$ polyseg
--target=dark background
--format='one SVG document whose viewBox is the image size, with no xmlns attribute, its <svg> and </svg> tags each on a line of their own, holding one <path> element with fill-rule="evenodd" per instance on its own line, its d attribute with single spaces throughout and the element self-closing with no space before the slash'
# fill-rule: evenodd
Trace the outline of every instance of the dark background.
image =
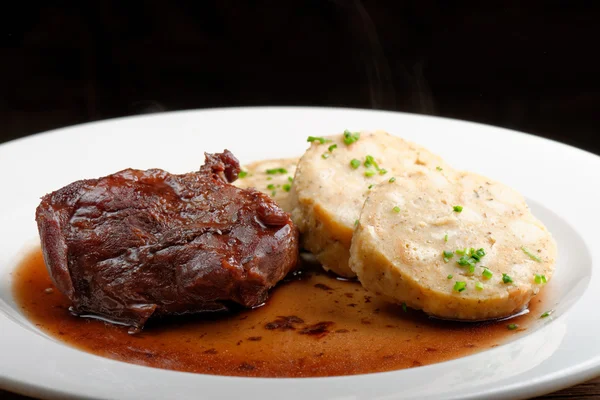
<svg viewBox="0 0 600 400">
<path fill-rule="evenodd" d="M 41 7 L 24 1 L 2 8 L 0 23 L 0 142 L 58 127 L 124 115 L 183 109 L 251 105 L 299 105 L 355 107 L 408 111 L 470 120 L 511 128 L 549 137 L 600 153 L 600 118 L 599 1 L 444 1 L 292 0 L 268 1 L 202 0 L 193 2 L 137 1 L 56 2 Z"/>
</svg>

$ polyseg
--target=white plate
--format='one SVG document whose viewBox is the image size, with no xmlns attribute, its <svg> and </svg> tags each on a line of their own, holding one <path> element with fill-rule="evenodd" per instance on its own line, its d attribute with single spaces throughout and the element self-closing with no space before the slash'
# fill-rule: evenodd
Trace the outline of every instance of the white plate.
<svg viewBox="0 0 600 400">
<path fill-rule="evenodd" d="M 569 146 L 512 131 L 466 122 L 397 113 L 336 109 L 288 108 L 250 108 L 182 112 L 113 120 L 67 128 L 8 143 L 0 147 L 0 387 L 36 396 L 61 398 L 128 399 L 205 398 L 244 399 L 450 399 L 459 398 L 516 399 L 547 393 L 600 375 L 600 296 L 599 255 L 592 247 L 599 240 L 600 204 L 600 158 Z M 299 155 L 306 149 L 306 136 L 332 134 L 347 128 L 354 130 L 381 128 L 430 148 L 458 168 L 470 169 L 513 186 L 525 195 L 535 214 L 542 219 L 555 236 L 559 246 L 557 273 L 547 288 L 556 304 L 556 313 L 510 343 L 465 358 L 407 370 L 345 377 L 292 379 L 235 378 L 183 373 L 137 366 L 99 357 L 68 347 L 44 335 L 21 315 L 11 295 L 11 272 L 25 250 L 38 243 L 34 212 L 41 196 L 78 179 L 105 175 L 127 167 L 144 168 L 158 167 L 176 173 L 195 170 L 203 160 L 203 151 L 213 152 L 228 148 L 244 162 L 258 159 Z"/>
</svg>

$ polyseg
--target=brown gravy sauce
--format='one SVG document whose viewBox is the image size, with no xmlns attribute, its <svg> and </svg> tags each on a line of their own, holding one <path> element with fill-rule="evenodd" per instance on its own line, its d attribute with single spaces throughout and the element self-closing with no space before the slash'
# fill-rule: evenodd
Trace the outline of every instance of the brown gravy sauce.
<svg viewBox="0 0 600 400">
<path fill-rule="evenodd" d="M 39 329 L 69 345 L 94 354 L 134 364 L 180 371 L 220 375 L 274 377 L 305 377 L 347 375 L 396 370 L 430 364 L 461 357 L 500 345 L 510 337 L 531 327 L 543 312 L 544 300 L 538 295 L 530 305 L 530 312 L 507 321 L 480 323 L 463 323 L 435 320 L 419 312 L 386 303 L 363 289 L 359 283 L 339 280 L 315 268 L 300 273 L 301 278 L 291 279 L 272 290 L 270 300 L 261 308 L 217 315 L 178 317 L 151 323 L 139 334 L 129 335 L 127 327 L 111 325 L 98 320 L 76 317 L 69 313 L 69 302 L 53 285 L 45 267 L 40 249 L 27 256 L 14 272 L 14 295 L 23 312 Z M 508 323 L 518 324 L 518 330 L 507 330 Z"/>
</svg>

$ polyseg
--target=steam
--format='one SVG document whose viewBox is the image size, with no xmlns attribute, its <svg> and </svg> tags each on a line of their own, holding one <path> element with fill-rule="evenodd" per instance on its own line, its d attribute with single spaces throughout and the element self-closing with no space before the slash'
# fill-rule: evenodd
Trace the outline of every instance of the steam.
<svg viewBox="0 0 600 400">
<path fill-rule="evenodd" d="M 133 114 L 143 114 L 156 113 L 166 111 L 166 107 L 160 103 L 156 101 L 152 100 L 143 100 L 139 101 L 135 101 L 130 104 L 130 109 Z"/>
<path fill-rule="evenodd" d="M 360 49 L 369 85 L 370 105 L 372 109 L 397 109 L 396 98 L 396 89 L 389 64 L 380 42 L 375 25 L 361 0 L 353 0 L 349 2 L 342 0 L 332 0 L 336 5 L 346 8 L 349 13 L 349 25 L 359 27 L 352 31 Z M 400 66 L 399 74 L 410 88 L 410 93 L 406 93 L 410 97 L 411 111 L 427 114 L 435 114 L 436 110 L 432 92 L 424 74 L 425 60 L 420 60 L 409 69 L 405 65 Z"/>
<path fill-rule="evenodd" d="M 365 35 L 366 41 L 366 46 L 360 46 L 365 50 L 362 55 L 364 59 L 366 72 L 369 83 L 370 99 L 371 108 L 377 109 L 386 108 L 395 108 L 395 90 L 392 79 L 388 62 L 383 51 L 374 23 L 360 0 L 354 0 L 353 3 L 358 21 Z"/>
</svg>

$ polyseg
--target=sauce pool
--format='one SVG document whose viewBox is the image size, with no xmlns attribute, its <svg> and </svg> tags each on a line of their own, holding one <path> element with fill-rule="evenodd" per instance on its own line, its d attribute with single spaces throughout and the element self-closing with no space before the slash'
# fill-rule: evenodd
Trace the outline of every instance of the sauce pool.
<svg viewBox="0 0 600 400">
<path fill-rule="evenodd" d="M 13 288 L 15 297 L 22 311 L 40 330 L 75 348 L 108 358 L 151 367 L 206 374 L 260 377 L 308 377 L 350 375 L 404 369 L 458 358 L 497 346 L 533 326 L 543 311 L 544 301 L 539 295 L 532 300 L 529 313 L 515 317 L 510 320 L 481 323 L 461 323 L 431 319 L 421 312 L 390 304 L 367 292 L 356 282 L 339 280 L 316 268 L 307 269 L 274 288 L 267 303 L 261 308 L 222 314 L 187 316 L 154 321 L 148 324 L 142 332 L 131 336 L 126 327 L 112 325 L 102 321 L 73 316 L 68 310 L 70 303 L 53 285 L 45 267 L 41 251 L 37 249 L 26 257 L 14 272 Z M 518 324 L 517 330 L 507 330 L 507 324 Z"/>
</svg>

